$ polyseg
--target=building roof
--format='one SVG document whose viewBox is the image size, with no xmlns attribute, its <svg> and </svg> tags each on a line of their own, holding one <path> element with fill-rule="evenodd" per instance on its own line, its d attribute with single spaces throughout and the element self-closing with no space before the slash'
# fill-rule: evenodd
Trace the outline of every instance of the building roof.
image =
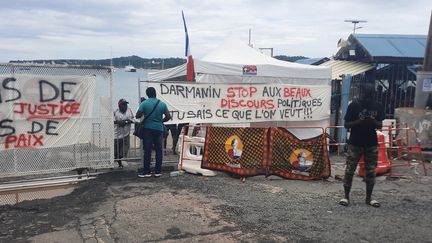
<svg viewBox="0 0 432 243">
<path fill-rule="evenodd" d="M 330 61 L 320 64 L 319 66 L 331 67 L 332 73 L 332 80 L 341 80 L 344 74 L 345 75 L 351 75 L 353 76 L 367 71 L 373 68 L 374 68 L 374 66 L 370 64 L 362 62 L 351 61 L 331 60 Z"/>
<path fill-rule="evenodd" d="M 389 57 L 412 58 L 423 58 L 425 53 L 425 49 L 427 40 L 427 35 L 399 35 L 377 34 L 353 34 L 352 36 L 357 39 L 357 40 L 372 57 Z"/>
</svg>

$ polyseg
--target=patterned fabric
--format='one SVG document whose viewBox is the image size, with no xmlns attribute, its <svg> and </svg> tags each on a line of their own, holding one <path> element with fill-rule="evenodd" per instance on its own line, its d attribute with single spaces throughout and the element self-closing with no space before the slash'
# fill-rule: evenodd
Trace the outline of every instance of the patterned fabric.
<svg viewBox="0 0 432 243">
<path fill-rule="evenodd" d="M 252 175 L 265 174 L 267 170 L 263 166 L 267 160 L 267 138 L 268 128 L 237 128 L 215 127 L 209 127 L 207 130 L 206 139 L 202 164 L 202 168 L 221 170 L 230 172 L 241 175 Z M 232 152 L 232 142 L 235 138 L 237 141 L 237 150 L 242 151 L 236 153 L 241 155 L 234 156 L 235 152 Z"/>
<path fill-rule="evenodd" d="M 292 179 L 308 180 L 326 178 L 330 176 L 330 163 L 324 134 L 310 139 L 304 140 L 299 139 L 284 128 L 271 128 L 271 137 L 269 147 L 269 162 L 269 174 L 274 174 L 285 178 Z"/>
<path fill-rule="evenodd" d="M 214 169 L 226 171 L 241 175 L 254 175 L 263 174 L 268 176 L 273 174 L 290 179 L 299 179 L 306 180 L 326 178 L 330 175 L 330 165 L 326 143 L 323 135 L 307 140 L 300 140 L 283 128 L 240 128 L 208 127 L 207 132 L 202 164 L 202 168 Z"/>
</svg>

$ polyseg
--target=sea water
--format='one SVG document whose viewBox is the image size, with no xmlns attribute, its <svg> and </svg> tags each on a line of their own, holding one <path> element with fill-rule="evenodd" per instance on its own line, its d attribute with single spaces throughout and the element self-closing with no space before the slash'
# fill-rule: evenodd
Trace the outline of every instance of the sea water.
<svg viewBox="0 0 432 243">
<path fill-rule="evenodd" d="M 140 96 L 139 98 L 139 87 L 141 90 L 141 95 L 145 97 L 145 88 L 146 90 L 145 83 L 141 83 L 139 86 L 139 80 L 143 81 L 147 80 L 148 73 L 154 70 L 139 69 L 135 72 L 127 72 L 122 68 L 120 69 L 116 69 L 113 75 L 113 97 L 112 99 L 114 111 L 118 106 L 118 100 L 122 98 L 126 99 L 129 103 L 129 106 L 135 114 L 137 110 L 139 105 Z"/>
</svg>

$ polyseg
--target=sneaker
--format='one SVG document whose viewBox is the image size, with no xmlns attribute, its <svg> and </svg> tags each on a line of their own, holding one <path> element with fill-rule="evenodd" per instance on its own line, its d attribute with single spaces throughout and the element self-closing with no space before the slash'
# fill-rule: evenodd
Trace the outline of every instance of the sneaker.
<svg viewBox="0 0 432 243">
<path fill-rule="evenodd" d="M 155 173 L 154 176 L 157 177 L 161 177 L 163 175 L 160 173 Z"/>
<path fill-rule="evenodd" d="M 138 177 L 143 178 L 147 178 L 151 177 L 151 174 L 138 174 Z"/>
</svg>

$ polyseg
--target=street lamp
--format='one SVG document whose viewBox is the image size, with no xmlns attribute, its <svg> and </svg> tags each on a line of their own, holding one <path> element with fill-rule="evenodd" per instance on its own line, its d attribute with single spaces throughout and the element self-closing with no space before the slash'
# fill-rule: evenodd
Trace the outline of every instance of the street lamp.
<svg viewBox="0 0 432 243">
<path fill-rule="evenodd" d="M 355 30 L 358 29 L 363 28 L 361 27 L 357 27 L 355 26 L 359 23 L 365 23 L 368 21 L 364 20 L 346 20 L 343 22 L 349 22 L 353 24 L 354 25 L 353 28 L 353 34 L 355 34 Z"/>
</svg>

